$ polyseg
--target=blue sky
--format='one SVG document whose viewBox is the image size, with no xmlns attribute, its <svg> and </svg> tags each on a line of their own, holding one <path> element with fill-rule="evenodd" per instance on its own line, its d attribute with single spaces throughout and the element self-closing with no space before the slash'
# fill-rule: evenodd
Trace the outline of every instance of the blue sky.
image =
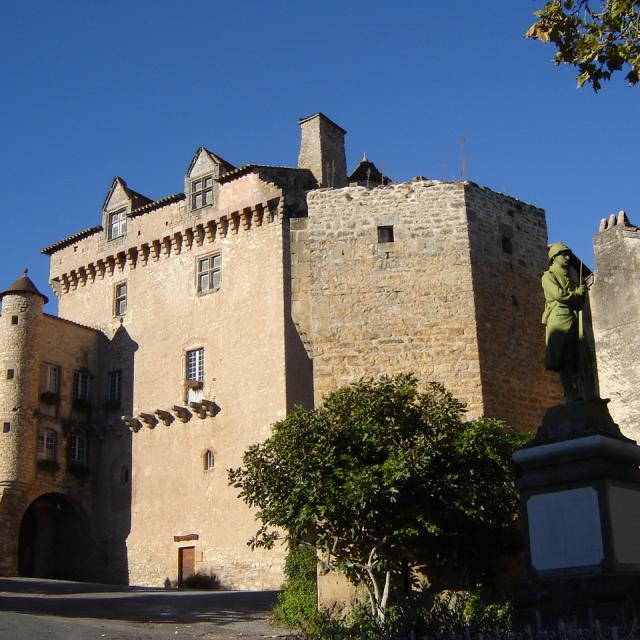
<svg viewBox="0 0 640 640">
<path fill-rule="evenodd" d="M 466 138 L 466 176 L 473 181 L 547 209 L 550 241 L 562 240 L 593 267 L 591 240 L 601 217 L 625 208 L 632 222 L 640 222 L 640 195 L 635 181 L 640 134 L 638 123 L 640 88 L 629 89 L 621 77 L 607 84 L 600 94 L 575 88 L 574 70 L 552 65 L 553 49 L 522 37 L 543 0 L 437 0 L 267 1 L 219 2 L 211 0 L 32 0 L 28 2 L 3 2 L 0 7 L 0 178 L 3 196 L 1 212 L 5 233 L 0 262 L 0 287 L 8 286 L 26 265 L 38 286 L 48 293 L 48 261 L 39 249 L 74 232 L 100 223 L 100 208 L 113 176 L 121 175 L 132 188 L 154 199 L 183 189 L 183 176 L 195 149 L 202 144 L 238 166 L 249 162 L 295 166 L 299 141 L 297 119 L 321 110 L 347 130 L 347 162 L 351 169 L 364 152 L 395 181 L 419 176 L 455 180 L 460 174 L 460 137 Z"/>
</svg>

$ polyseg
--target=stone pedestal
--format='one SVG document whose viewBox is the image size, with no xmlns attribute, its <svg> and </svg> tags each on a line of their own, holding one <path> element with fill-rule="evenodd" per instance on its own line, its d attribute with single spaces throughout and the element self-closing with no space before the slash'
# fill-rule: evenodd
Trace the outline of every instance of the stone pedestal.
<svg viewBox="0 0 640 640">
<path fill-rule="evenodd" d="M 605 402 L 583 402 L 551 408 L 532 445 L 515 453 L 513 458 L 521 474 L 517 484 L 520 490 L 525 533 L 528 581 L 516 595 L 516 623 L 553 628 L 559 620 L 576 620 L 586 623 L 594 618 L 622 624 L 622 619 L 640 606 L 640 447 L 622 435 L 609 416 Z"/>
</svg>

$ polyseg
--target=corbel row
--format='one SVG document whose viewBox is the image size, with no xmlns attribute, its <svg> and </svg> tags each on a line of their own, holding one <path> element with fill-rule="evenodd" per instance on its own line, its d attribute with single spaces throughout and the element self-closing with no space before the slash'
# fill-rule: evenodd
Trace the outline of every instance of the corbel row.
<svg viewBox="0 0 640 640">
<path fill-rule="evenodd" d="M 63 274 L 58 279 L 61 292 L 65 293 L 83 286 L 98 279 L 104 279 L 107 275 L 112 276 L 118 271 L 122 273 L 127 265 L 131 269 L 135 269 L 139 261 L 144 267 L 150 262 L 158 262 L 164 257 L 169 258 L 172 254 L 179 255 L 184 250 L 202 246 L 206 243 L 212 243 L 218 238 L 224 239 L 231 234 L 237 234 L 240 228 L 248 232 L 252 227 L 261 227 L 266 219 L 269 224 L 275 220 L 281 207 L 279 198 L 264 202 L 191 226 L 154 240 L 105 257 Z"/>
<path fill-rule="evenodd" d="M 123 415 L 122 419 L 133 433 L 140 431 L 144 425 L 149 429 L 153 429 L 161 423 L 165 426 L 169 426 L 177 419 L 183 423 L 187 423 L 196 415 L 201 419 L 217 415 L 219 408 L 213 400 L 202 400 L 198 402 L 189 402 L 188 407 L 177 405 L 173 405 L 171 411 L 160 409 L 155 409 L 153 413 L 141 412 L 136 416 L 131 416 Z"/>
</svg>

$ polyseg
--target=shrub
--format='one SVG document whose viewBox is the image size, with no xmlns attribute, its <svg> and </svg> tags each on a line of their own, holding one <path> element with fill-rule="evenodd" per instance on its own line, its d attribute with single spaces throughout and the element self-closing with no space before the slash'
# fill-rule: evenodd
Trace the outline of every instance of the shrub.
<svg viewBox="0 0 640 640">
<path fill-rule="evenodd" d="M 201 590 L 217 590 L 221 588 L 221 584 L 219 578 L 213 573 L 197 572 L 186 578 L 183 581 L 182 587 L 185 588 Z"/>
<path fill-rule="evenodd" d="M 317 599 L 317 568 L 316 550 L 306 545 L 300 544 L 289 549 L 284 568 L 285 576 L 285 581 L 283 588 L 278 597 L 278 604 L 275 608 L 272 615 L 273 620 L 291 627 L 301 628 L 308 632 L 315 632 L 318 622 Z"/>
</svg>

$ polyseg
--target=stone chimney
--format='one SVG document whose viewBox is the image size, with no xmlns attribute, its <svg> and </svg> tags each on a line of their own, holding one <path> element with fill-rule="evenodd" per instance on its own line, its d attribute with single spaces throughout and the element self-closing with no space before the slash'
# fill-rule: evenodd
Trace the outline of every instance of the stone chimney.
<svg viewBox="0 0 640 640">
<path fill-rule="evenodd" d="M 345 131 L 322 113 L 299 119 L 301 129 L 301 143 L 297 167 L 309 169 L 315 177 L 320 187 L 328 187 L 339 188 L 347 186 L 346 162 L 344 142 Z"/>
</svg>

